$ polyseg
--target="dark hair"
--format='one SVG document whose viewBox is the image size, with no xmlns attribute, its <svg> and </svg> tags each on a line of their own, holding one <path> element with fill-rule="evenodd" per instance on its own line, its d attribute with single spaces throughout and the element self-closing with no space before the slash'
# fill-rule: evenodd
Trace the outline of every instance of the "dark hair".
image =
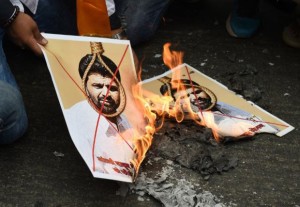
<svg viewBox="0 0 300 207">
<path fill-rule="evenodd" d="M 87 75 L 91 74 L 92 73 L 96 73 L 100 74 L 105 77 L 112 77 L 112 75 L 97 58 L 96 58 L 89 71 Z M 85 72 L 93 57 L 93 55 L 92 54 L 88 54 L 81 58 L 81 59 L 79 63 L 79 74 L 82 79 Z M 111 71 L 114 74 L 116 72 L 117 68 L 116 64 L 110 59 L 107 57 L 103 55 L 100 55 L 103 61 Z M 116 77 L 121 83 L 121 79 L 119 71 L 116 73 Z"/>
<path fill-rule="evenodd" d="M 177 89 L 176 88 L 172 88 L 172 83 L 178 84 L 178 83 L 182 84 L 185 88 L 192 88 L 193 86 L 197 87 L 201 86 L 199 84 L 191 80 L 185 79 L 181 79 L 179 80 L 172 80 L 171 82 L 165 83 L 160 87 L 160 91 L 162 95 L 167 95 L 172 96 L 175 101 L 176 97 L 175 99 L 174 95 L 177 91 Z"/>
</svg>

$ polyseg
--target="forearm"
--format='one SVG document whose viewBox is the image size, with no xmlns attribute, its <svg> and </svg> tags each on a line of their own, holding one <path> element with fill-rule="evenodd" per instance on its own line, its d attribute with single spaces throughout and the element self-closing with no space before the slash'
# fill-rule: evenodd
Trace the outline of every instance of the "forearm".
<svg viewBox="0 0 300 207">
<path fill-rule="evenodd" d="M 8 0 L 0 0 L 0 27 L 1 27 L 10 19 L 13 14 L 15 10 L 15 9 L 12 3 Z"/>
</svg>

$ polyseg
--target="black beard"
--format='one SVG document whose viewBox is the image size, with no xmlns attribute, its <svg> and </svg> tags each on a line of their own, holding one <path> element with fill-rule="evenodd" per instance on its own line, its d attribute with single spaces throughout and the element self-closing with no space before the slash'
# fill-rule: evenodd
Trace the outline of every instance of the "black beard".
<svg viewBox="0 0 300 207">
<path fill-rule="evenodd" d="M 211 101 L 208 99 L 203 99 L 199 98 L 199 99 L 192 102 L 191 103 L 195 106 L 201 108 L 203 110 L 207 108 L 211 105 Z"/>
<path fill-rule="evenodd" d="M 99 109 L 103 108 L 102 109 L 102 113 L 107 114 L 111 114 L 115 113 L 117 108 L 118 108 L 118 106 L 114 100 L 109 97 L 106 98 L 104 103 L 104 97 L 98 99 L 96 104 Z M 108 102 L 108 106 L 107 104 Z"/>
</svg>

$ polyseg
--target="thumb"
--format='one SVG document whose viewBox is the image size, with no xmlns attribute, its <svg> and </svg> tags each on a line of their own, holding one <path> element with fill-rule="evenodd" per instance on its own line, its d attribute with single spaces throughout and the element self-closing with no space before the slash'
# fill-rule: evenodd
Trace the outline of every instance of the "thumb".
<svg viewBox="0 0 300 207">
<path fill-rule="evenodd" d="M 41 45 L 45 46 L 48 42 L 41 34 L 42 33 L 36 32 L 38 33 L 34 34 L 34 36 L 38 44 L 39 43 Z"/>
<path fill-rule="evenodd" d="M 32 49 L 36 55 L 40 56 L 42 55 L 42 51 L 40 47 L 39 46 L 38 44 L 41 44 L 39 45 L 45 46 L 48 42 L 40 33 L 38 29 L 35 29 L 33 32 L 34 40 L 37 42 L 34 44 L 31 45 L 33 46 Z M 37 45 L 36 43 L 37 43 L 38 43 Z"/>
<path fill-rule="evenodd" d="M 48 42 L 41 34 L 38 29 L 35 29 L 33 32 L 34 37 L 38 44 L 39 43 L 41 45 L 45 46 Z"/>
<path fill-rule="evenodd" d="M 32 38 L 28 41 L 28 45 L 27 43 L 28 46 L 36 55 L 41 56 L 43 54 L 41 48 L 38 43 L 36 39 Z"/>
</svg>

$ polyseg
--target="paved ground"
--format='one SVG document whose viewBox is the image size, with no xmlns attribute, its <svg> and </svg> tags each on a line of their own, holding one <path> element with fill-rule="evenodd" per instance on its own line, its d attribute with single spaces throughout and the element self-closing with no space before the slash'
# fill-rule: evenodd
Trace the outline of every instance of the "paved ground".
<svg viewBox="0 0 300 207">
<path fill-rule="evenodd" d="M 293 17 L 276 9 L 271 4 L 263 3 L 261 12 L 262 24 L 260 32 L 252 39 L 239 40 L 229 37 L 225 30 L 225 20 L 230 9 L 230 5 L 227 1 L 207 0 L 194 4 L 184 4 L 178 1 L 173 4 L 166 15 L 165 21 L 152 41 L 135 49 L 138 55 L 145 58 L 143 65 L 144 70 L 143 77 L 147 78 L 163 72 L 162 59 L 153 57 L 161 52 L 164 42 L 171 42 L 185 52 L 184 62 L 189 64 L 226 85 L 230 75 L 246 70 L 257 71 L 248 82 L 260 88 L 262 96 L 258 104 L 295 127 L 294 131 L 281 138 L 271 135 L 260 135 L 249 141 L 242 141 L 222 146 L 228 154 L 235 155 L 239 160 L 239 166 L 235 169 L 221 175 L 215 175 L 208 181 L 204 181 L 202 177 L 184 168 L 180 176 L 197 178 L 203 189 L 211 192 L 221 198 L 222 202 L 227 203 L 231 202 L 239 206 L 300 206 L 299 125 L 299 110 L 300 51 L 287 46 L 282 42 L 281 33 L 284 26 L 288 24 Z M 157 206 L 161 205 L 153 199 L 142 202 L 137 200 L 137 196 L 133 194 L 123 197 L 116 195 L 116 191 L 119 187 L 118 183 L 108 180 L 94 179 L 76 150 L 69 136 L 55 92 L 48 70 L 43 60 L 34 57 L 31 53 L 17 51 L 8 44 L 9 61 L 20 85 L 27 108 L 30 121 L 30 126 L 26 135 L 13 145 L 0 147 L 0 206 Z M 54 156 L 54 152 L 64 153 L 63 157 Z M 143 170 L 148 170 L 146 165 Z"/>
</svg>

